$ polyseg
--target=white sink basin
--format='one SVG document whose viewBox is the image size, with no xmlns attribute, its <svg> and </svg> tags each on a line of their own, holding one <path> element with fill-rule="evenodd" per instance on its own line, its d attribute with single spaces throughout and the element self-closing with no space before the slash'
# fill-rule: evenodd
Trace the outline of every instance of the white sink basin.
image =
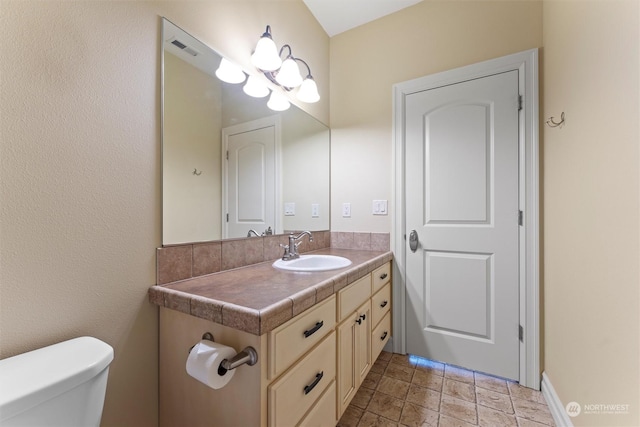
<svg viewBox="0 0 640 427">
<path fill-rule="evenodd" d="M 287 261 L 280 259 L 273 263 L 273 267 L 284 270 L 303 272 L 316 272 L 333 270 L 343 268 L 349 266 L 352 262 L 348 259 L 340 256 L 324 255 L 301 255 L 299 258 Z"/>
</svg>

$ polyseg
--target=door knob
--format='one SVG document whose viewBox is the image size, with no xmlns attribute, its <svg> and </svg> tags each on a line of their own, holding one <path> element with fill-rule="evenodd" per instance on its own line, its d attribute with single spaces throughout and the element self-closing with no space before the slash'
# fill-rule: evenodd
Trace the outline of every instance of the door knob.
<svg viewBox="0 0 640 427">
<path fill-rule="evenodd" d="M 416 230 L 412 230 L 409 237 L 409 245 L 412 252 L 416 252 L 416 251 L 418 247 L 419 240 L 418 239 L 418 234 Z"/>
</svg>

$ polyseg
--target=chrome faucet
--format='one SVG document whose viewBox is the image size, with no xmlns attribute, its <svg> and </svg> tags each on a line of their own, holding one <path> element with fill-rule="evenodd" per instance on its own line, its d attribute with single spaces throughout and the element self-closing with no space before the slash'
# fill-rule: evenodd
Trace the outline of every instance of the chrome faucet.
<svg viewBox="0 0 640 427">
<path fill-rule="evenodd" d="M 303 235 L 308 235 L 309 239 L 309 242 L 313 242 L 313 237 L 310 231 L 304 231 L 296 236 L 292 233 L 288 236 L 289 240 L 289 245 L 281 245 L 284 249 L 284 254 L 281 260 L 291 260 L 299 258 L 300 256 L 297 249 L 301 242 L 295 242 L 305 236 Z"/>
<path fill-rule="evenodd" d="M 251 237 L 252 234 L 256 236 L 256 237 L 260 237 L 269 236 L 273 235 L 273 231 L 270 225 L 263 233 L 259 234 L 257 232 L 255 229 L 250 229 L 247 234 L 247 237 Z"/>
</svg>

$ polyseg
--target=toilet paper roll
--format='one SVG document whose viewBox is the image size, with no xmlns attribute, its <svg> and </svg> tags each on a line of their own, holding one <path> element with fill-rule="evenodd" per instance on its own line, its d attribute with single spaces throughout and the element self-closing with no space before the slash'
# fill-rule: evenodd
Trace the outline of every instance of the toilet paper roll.
<svg viewBox="0 0 640 427">
<path fill-rule="evenodd" d="M 186 366 L 186 370 L 189 375 L 208 386 L 214 389 L 219 389 L 225 386 L 235 374 L 235 369 L 227 371 L 222 375 L 219 374 L 218 370 L 223 360 L 233 358 L 237 353 L 233 348 L 208 340 L 200 340 L 191 350 L 187 359 Z"/>
</svg>

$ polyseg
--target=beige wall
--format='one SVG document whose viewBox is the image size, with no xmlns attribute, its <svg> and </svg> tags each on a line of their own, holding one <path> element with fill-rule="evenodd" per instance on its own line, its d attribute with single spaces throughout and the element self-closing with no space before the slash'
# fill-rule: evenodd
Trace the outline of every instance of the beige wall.
<svg viewBox="0 0 640 427">
<path fill-rule="evenodd" d="M 612 416 L 582 415 L 574 420 L 576 425 L 638 425 L 639 405 L 639 266 L 640 258 L 638 88 L 638 3 L 634 1 L 552 1 L 538 2 L 461 2 L 428 1 L 331 38 L 332 210 L 332 231 L 390 231 L 390 217 L 373 217 L 370 212 L 372 199 L 391 199 L 391 87 L 395 83 L 530 48 L 541 47 L 542 119 L 566 111 L 567 125 L 561 129 L 542 128 L 542 147 L 543 271 L 544 353 L 542 362 L 564 405 L 572 400 L 584 404 L 630 404 L 630 414 Z M 352 203 L 352 218 L 343 220 L 340 211 L 343 201 Z"/>
<path fill-rule="evenodd" d="M 372 199 L 387 199 L 391 210 L 392 150 L 392 88 L 393 84 L 453 68 L 542 46 L 541 1 L 425 1 L 407 9 L 331 38 L 331 109 L 332 149 L 332 211 L 331 226 L 333 231 L 363 231 L 390 232 L 391 216 L 372 216 Z M 342 218 L 341 207 L 344 202 L 351 202 L 351 218 Z"/>
<path fill-rule="evenodd" d="M 564 405 L 573 401 L 582 404 L 631 404 L 629 415 L 580 415 L 573 420 L 576 426 L 640 426 L 638 389 L 640 384 L 639 323 L 639 225 L 639 75 L 639 4 L 636 0 L 584 2 L 545 1 L 543 8 L 544 50 L 542 56 L 544 83 L 543 119 L 566 112 L 566 125 L 562 128 L 543 128 L 544 248 L 545 370 Z"/>
<path fill-rule="evenodd" d="M 1 43 L 0 130 L 0 358 L 6 357 L 80 335 L 92 335 L 113 345 L 116 355 L 110 371 L 103 426 L 157 426 L 157 309 L 147 302 L 146 290 L 155 282 L 155 248 L 160 245 L 160 16 L 164 15 L 222 53 L 248 67 L 250 51 L 268 23 L 278 43 L 292 42 L 296 53 L 311 64 L 323 98 L 307 110 L 328 123 L 328 38 L 300 1 L 166 2 L 61 2 L 1 1 L 0 10 Z"/>
</svg>

